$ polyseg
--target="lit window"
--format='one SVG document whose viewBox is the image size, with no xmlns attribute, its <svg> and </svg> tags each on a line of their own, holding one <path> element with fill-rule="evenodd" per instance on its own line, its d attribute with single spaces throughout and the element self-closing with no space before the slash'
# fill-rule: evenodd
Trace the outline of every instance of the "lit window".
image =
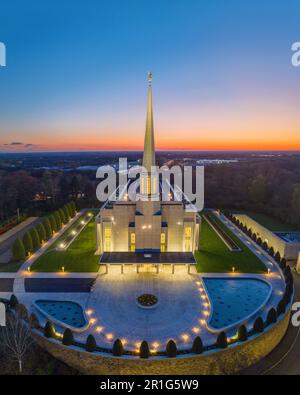
<svg viewBox="0 0 300 395">
<path fill-rule="evenodd" d="M 185 227 L 184 231 L 185 247 L 185 251 L 191 251 L 191 247 L 192 233 L 192 228 L 190 226 L 186 226 L 188 227 Z"/>
<path fill-rule="evenodd" d="M 135 250 L 135 242 L 136 238 L 135 237 L 135 233 L 131 233 L 130 236 L 130 249 L 133 253 Z"/>
<path fill-rule="evenodd" d="M 104 251 L 111 251 L 111 228 L 105 228 L 104 231 Z"/>
</svg>

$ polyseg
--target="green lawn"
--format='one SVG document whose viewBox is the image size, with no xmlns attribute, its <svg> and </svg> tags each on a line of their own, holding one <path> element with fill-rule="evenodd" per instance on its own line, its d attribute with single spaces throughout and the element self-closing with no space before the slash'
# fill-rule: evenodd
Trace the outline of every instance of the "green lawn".
<svg viewBox="0 0 300 395">
<path fill-rule="evenodd" d="M 52 247 L 48 250 L 39 258 L 34 263 L 31 267 L 31 271 L 46 272 L 53 272 L 60 271 L 62 266 L 64 266 L 65 270 L 71 272 L 97 272 L 99 268 L 98 262 L 100 257 L 94 255 L 96 248 L 96 236 L 95 221 L 93 218 L 66 251 L 56 251 Z M 58 239 L 55 244 L 56 245 L 67 236 L 61 236 L 59 241 Z M 71 229 L 67 232 L 69 233 Z"/>
<path fill-rule="evenodd" d="M 242 250 L 241 252 L 231 252 L 228 248 L 212 228 L 208 224 L 203 218 L 202 221 L 202 235 L 200 251 L 196 251 L 195 255 L 197 262 L 197 270 L 200 272 L 208 272 L 219 273 L 231 272 L 233 265 L 236 269 L 236 271 L 246 273 L 259 273 L 266 272 L 266 269 L 264 265 L 257 256 L 250 251 L 223 223 L 216 218 L 217 222 L 236 243 Z"/>
<path fill-rule="evenodd" d="M 17 272 L 23 263 L 23 261 L 16 262 L 12 261 L 11 262 L 5 263 L 1 263 L 0 266 L 0 272 Z"/>
<path fill-rule="evenodd" d="M 240 212 L 240 214 L 245 214 L 247 215 L 268 229 L 272 231 L 292 231 L 299 230 L 299 226 L 298 228 L 293 225 L 283 222 L 276 218 L 264 214 L 253 212 L 247 211 L 243 211 L 245 212 Z"/>
</svg>

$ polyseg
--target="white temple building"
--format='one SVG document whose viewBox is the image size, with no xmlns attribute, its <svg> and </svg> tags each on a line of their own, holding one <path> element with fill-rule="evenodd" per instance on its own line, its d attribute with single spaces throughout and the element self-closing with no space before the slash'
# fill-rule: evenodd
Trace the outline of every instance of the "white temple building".
<svg viewBox="0 0 300 395">
<path fill-rule="evenodd" d="M 152 99 L 152 74 L 149 72 L 148 101 L 146 127 L 144 143 L 143 164 L 148 173 L 145 177 L 140 177 L 140 194 L 141 200 L 131 201 L 125 198 L 113 202 L 109 201 L 104 204 L 96 218 L 97 236 L 97 252 L 101 257 L 100 261 L 104 263 L 144 263 L 146 258 L 153 263 L 195 263 L 193 253 L 200 245 L 200 217 L 195 210 L 189 210 L 186 202 L 173 200 L 167 201 L 162 201 L 160 187 L 157 191 L 156 183 L 151 182 L 151 166 L 156 166 L 155 153 Z M 148 199 L 141 199 L 148 196 Z"/>
</svg>

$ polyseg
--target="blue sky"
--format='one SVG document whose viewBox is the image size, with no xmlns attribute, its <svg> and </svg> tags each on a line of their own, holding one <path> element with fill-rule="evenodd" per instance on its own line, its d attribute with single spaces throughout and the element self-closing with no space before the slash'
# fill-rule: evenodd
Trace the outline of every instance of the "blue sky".
<svg viewBox="0 0 300 395">
<path fill-rule="evenodd" d="M 300 2 L 295 0 L 157 0 L 87 1 L 49 0 L 38 1 L 2 0 L 0 6 L 0 40 L 7 46 L 7 68 L 0 68 L 0 150 L 12 150 L 11 142 L 33 144 L 36 150 L 60 150 L 138 148 L 142 146 L 146 103 L 147 71 L 152 69 L 157 144 L 159 148 L 248 148 L 274 148 L 271 140 L 284 149 L 288 143 L 300 148 L 298 121 L 298 110 L 300 90 L 300 69 L 293 68 L 290 63 L 292 42 L 300 41 Z"/>
</svg>

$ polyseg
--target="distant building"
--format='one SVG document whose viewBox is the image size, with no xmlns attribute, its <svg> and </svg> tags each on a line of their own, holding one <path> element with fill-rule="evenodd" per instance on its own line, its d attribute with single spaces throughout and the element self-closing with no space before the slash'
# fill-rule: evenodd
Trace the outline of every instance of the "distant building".
<svg viewBox="0 0 300 395">
<path fill-rule="evenodd" d="M 141 177 L 140 188 L 140 195 L 149 197 L 147 201 L 139 200 L 135 202 L 124 199 L 104 205 L 96 218 L 97 228 L 97 250 L 100 255 L 106 252 L 137 252 L 149 253 L 188 252 L 192 253 L 199 247 L 200 231 L 200 218 L 195 211 L 187 210 L 186 203 L 179 201 L 162 201 L 160 189 L 156 191 L 150 178 L 151 166 L 155 166 L 155 152 L 152 103 L 152 74 L 149 72 L 148 103 L 145 137 L 144 143 L 143 164 L 148 173 L 145 177 Z M 150 200 L 155 197 L 156 201 Z"/>
</svg>

